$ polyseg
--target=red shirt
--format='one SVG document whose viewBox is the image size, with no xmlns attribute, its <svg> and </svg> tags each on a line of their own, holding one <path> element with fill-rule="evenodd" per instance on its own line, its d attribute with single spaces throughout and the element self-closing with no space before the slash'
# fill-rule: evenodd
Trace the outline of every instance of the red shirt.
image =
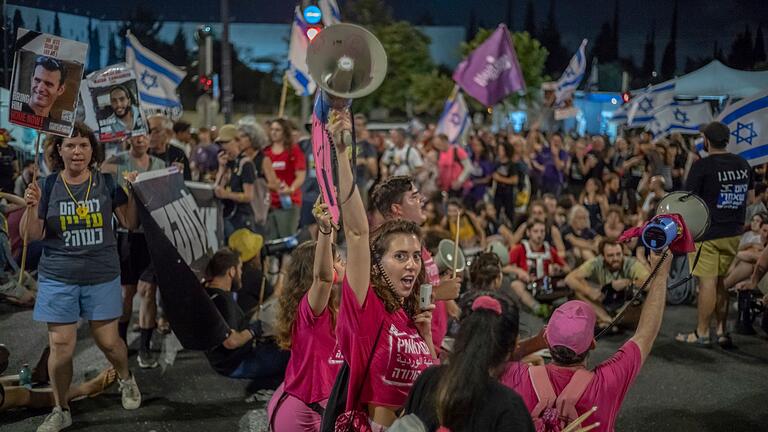
<svg viewBox="0 0 768 432">
<path fill-rule="evenodd" d="M 444 191 L 452 190 L 452 185 L 460 176 L 463 170 L 463 166 L 460 162 L 468 158 L 466 151 L 459 146 L 451 146 L 448 150 L 440 153 L 438 160 L 438 187 Z"/>
<path fill-rule="evenodd" d="M 525 247 L 522 243 L 512 247 L 509 252 L 509 262 L 514 265 L 528 272 L 530 268 L 536 266 L 536 260 L 532 257 L 528 257 Z M 562 258 L 558 255 L 557 251 L 554 247 L 550 246 L 549 251 L 549 259 L 544 259 L 543 264 L 544 274 L 536 274 L 536 277 L 542 277 L 549 274 L 549 266 L 552 263 L 562 266 L 566 265 Z M 544 247 L 542 249 L 535 252 L 545 252 Z"/>
<path fill-rule="evenodd" d="M 277 178 L 289 186 L 292 184 L 296 177 L 296 171 L 306 171 L 306 163 L 305 156 L 298 144 L 294 144 L 290 146 L 290 150 L 279 153 L 274 153 L 271 145 L 264 150 L 265 156 L 269 157 L 272 161 L 272 166 L 276 174 Z M 270 194 L 272 208 L 281 208 L 280 198 L 277 192 L 272 191 Z M 291 197 L 294 204 L 301 204 L 301 188 L 297 188 L 293 193 Z"/>
</svg>

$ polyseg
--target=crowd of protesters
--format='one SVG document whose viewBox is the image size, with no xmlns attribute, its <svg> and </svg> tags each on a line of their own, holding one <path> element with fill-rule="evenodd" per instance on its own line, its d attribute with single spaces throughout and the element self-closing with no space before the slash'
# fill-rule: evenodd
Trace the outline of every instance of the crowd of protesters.
<svg viewBox="0 0 768 432">
<path fill-rule="evenodd" d="M 272 431 L 317 431 L 327 419 L 382 431 L 418 421 L 428 430 L 535 430 L 572 421 L 596 405 L 597 430 L 611 431 L 622 400 L 651 350 L 663 316 L 667 282 L 689 271 L 685 256 L 665 259 L 646 250 L 637 240 L 619 244 L 618 235 L 651 219 L 667 191 L 690 190 L 701 196 L 711 211 L 712 226 L 697 247 L 703 250 L 693 272 L 696 282 L 683 285 L 688 302 L 698 295 L 698 323 L 676 336 L 681 344 L 732 346 L 727 323 L 730 291 L 738 291 L 737 332 L 753 333 L 754 307 L 768 291 L 763 277 L 768 259 L 768 199 L 764 167 L 750 168 L 744 160 L 725 151 L 729 130 L 717 122 L 704 128 L 706 158 L 694 151 L 690 135 L 655 139 L 647 132 L 622 134 L 612 142 L 604 135 L 582 136 L 542 131 L 534 124 L 524 132 L 495 133 L 477 128 L 455 143 L 431 126 L 369 132 L 365 116 L 334 113 L 328 127 L 340 162 L 348 160 L 348 148 L 354 149 L 356 165 L 339 162 L 336 176 L 343 224 L 334 225 L 321 198 L 308 131 L 282 118 L 262 123 L 250 120 L 200 130 L 157 114 L 148 119 L 149 133 L 128 139 L 107 158 L 90 130 L 79 123 L 73 138 L 48 138 L 41 166 L 8 164 L 1 174 L 8 222 L 3 233 L 6 280 L 15 279 L 22 235 L 30 241 L 28 266 L 37 286 L 0 285 L 2 298 L 20 304 L 35 303 L 34 319 L 48 324 L 50 352 L 48 363 L 54 408 L 38 431 L 58 431 L 72 424 L 68 403 L 78 320 L 90 320 L 92 336 L 113 367 L 126 410 L 140 407 L 141 393 L 130 369 L 126 346 L 136 293 L 141 297 L 136 328 L 140 334 L 137 364 L 141 369 L 159 366 L 150 346 L 154 332 L 169 332 L 144 232 L 138 223 L 131 185 L 138 173 L 176 166 L 188 180 L 211 183 L 224 211 L 223 247 L 207 264 L 205 289 L 231 330 L 222 344 L 205 352 L 213 370 L 228 377 L 262 380 L 265 387 L 277 388 L 267 410 Z M 610 360 L 589 371 L 585 362 L 599 332 L 619 333 L 630 327 L 635 333 Z M 549 323 L 546 331 L 528 340 L 518 340 L 519 316 L 523 311 Z M 292 252 L 261 261 L 264 243 L 297 238 Z M 440 242 L 457 240 L 467 265 L 456 269 Z M 619 328 L 611 323 L 622 309 L 638 312 Z M 547 347 L 551 361 L 545 368 L 536 352 Z M 433 286 L 426 305 L 420 297 L 423 283 Z M 721 191 L 737 191 L 737 197 L 724 204 Z M 355 131 L 354 140 L 343 138 L 342 130 Z M 41 179 L 31 182 L 36 168 Z"/>
</svg>

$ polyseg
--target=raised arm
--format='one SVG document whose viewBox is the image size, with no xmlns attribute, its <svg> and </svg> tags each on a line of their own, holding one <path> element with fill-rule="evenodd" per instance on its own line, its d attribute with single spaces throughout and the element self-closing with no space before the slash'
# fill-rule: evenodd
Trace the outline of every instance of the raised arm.
<svg viewBox="0 0 768 432">
<path fill-rule="evenodd" d="M 329 301 L 333 282 L 333 255 L 332 251 L 333 235 L 333 231 L 327 204 L 318 204 L 313 210 L 313 214 L 317 221 L 319 229 L 318 238 L 316 246 L 313 267 L 313 281 L 308 293 L 308 298 L 309 304 L 315 316 L 321 315 L 327 306 Z"/>
<path fill-rule="evenodd" d="M 341 203 L 342 212 L 344 217 L 344 231 L 347 244 L 347 256 L 346 277 L 361 306 L 364 302 L 369 288 L 371 261 L 369 239 L 369 228 L 366 212 L 359 192 L 356 188 L 346 149 L 351 143 L 351 132 L 352 127 L 349 110 L 339 111 L 333 110 L 330 117 L 328 127 L 334 139 L 337 156 L 339 162 L 338 171 L 339 185 L 337 197 Z"/>
<path fill-rule="evenodd" d="M 643 361 L 647 358 L 660 329 L 666 300 L 667 286 L 668 278 L 671 266 L 672 257 L 670 253 L 659 267 L 656 275 L 651 283 L 646 299 L 643 306 L 636 332 L 632 339 L 639 347 Z M 651 254 L 651 265 L 654 269 L 661 259 L 661 255 Z"/>
</svg>

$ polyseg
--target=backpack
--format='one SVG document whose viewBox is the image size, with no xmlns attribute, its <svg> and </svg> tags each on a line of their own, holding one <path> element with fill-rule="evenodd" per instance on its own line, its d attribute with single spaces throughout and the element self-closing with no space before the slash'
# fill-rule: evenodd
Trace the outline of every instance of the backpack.
<svg viewBox="0 0 768 432">
<path fill-rule="evenodd" d="M 691 270 L 689 266 L 688 255 L 674 255 L 672 259 L 668 282 L 667 303 L 673 305 L 692 304 L 696 295 L 696 282 L 697 278 L 691 278 L 685 281 Z"/>
<path fill-rule="evenodd" d="M 271 199 L 270 192 L 268 188 L 266 180 L 261 173 L 261 163 L 264 159 L 263 153 L 261 151 L 253 161 L 244 157 L 243 161 L 251 161 L 254 165 L 254 169 L 257 174 L 254 183 L 254 194 L 251 202 L 251 206 L 254 216 L 255 225 L 263 225 L 266 223 L 267 215 L 271 205 Z M 241 170 L 243 165 L 241 161 Z"/>
<path fill-rule="evenodd" d="M 361 414 L 365 416 L 365 424 L 368 425 L 367 413 L 363 413 L 347 410 L 348 400 L 357 400 L 360 396 L 364 380 L 361 382 L 352 399 L 350 399 L 349 388 L 350 368 L 346 358 L 338 373 L 331 392 L 328 399 L 322 418 L 320 432 L 355 432 L 355 418 Z M 365 374 L 367 377 L 374 354 L 381 335 L 381 331 L 383 327 L 383 319 L 375 339 L 365 370 Z"/>
<path fill-rule="evenodd" d="M 545 366 L 533 366 L 529 368 L 529 373 L 538 401 L 531 414 L 536 432 L 560 432 L 567 425 L 580 416 L 575 407 L 592 379 L 594 373 L 585 369 L 580 369 L 575 372 L 570 381 L 559 395 L 556 395 Z"/>
</svg>

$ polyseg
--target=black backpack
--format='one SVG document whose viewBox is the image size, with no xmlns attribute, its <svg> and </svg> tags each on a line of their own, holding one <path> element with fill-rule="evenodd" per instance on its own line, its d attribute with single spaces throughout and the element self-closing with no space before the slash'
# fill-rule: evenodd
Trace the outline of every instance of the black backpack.
<svg viewBox="0 0 768 432">
<path fill-rule="evenodd" d="M 320 432 L 335 432 L 337 418 L 346 412 L 346 405 L 349 395 L 349 386 L 350 368 L 346 358 L 336 378 L 325 409 L 322 419 Z M 378 330 L 365 371 L 365 375 L 369 375 L 368 374 L 376 347 L 380 338 L 381 332 L 383 325 L 383 320 Z M 355 394 L 355 399 L 359 398 L 364 380 L 360 384 Z M 354 432 L 350 425 L 349 429 L 343 432 Z"/>
</svg>

